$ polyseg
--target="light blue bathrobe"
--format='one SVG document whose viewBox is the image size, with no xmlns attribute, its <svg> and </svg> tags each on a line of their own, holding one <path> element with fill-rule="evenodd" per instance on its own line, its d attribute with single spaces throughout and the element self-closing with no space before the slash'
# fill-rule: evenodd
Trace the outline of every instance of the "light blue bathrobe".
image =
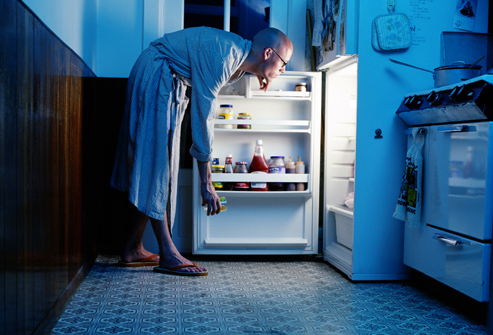
<svg viewBox="0 0 493 335">
<path fill-rule="evenodd" d="M 168 224 L 173 225 L 175 208 L 179 162 L 179 151 L 181 123 L 189 99 L 185 94 L 187 85 L 193 86 L 191 98 L 191 120 L 193 145 L 190 150 L 191 155 L 200 161 L 211 161 L 212 155 L 214 121 L 218 107 L 216 99 L 218 93 L 248 56 L 251 48 L 251 41 L 245 40 L 236 34 L 208 27 L 187 28 L 174 33 L 167 34 L 151 43 L 149 47 L 140 55 L 130 74 L 127 89 L 126 106 L 121 128 L 111 183 L 114 188 L 129 192 L 129 200 L 142 212 L 152 218 L 162 220 L 167 209 L 168 195 L 170 202 Z"/>
</svg>

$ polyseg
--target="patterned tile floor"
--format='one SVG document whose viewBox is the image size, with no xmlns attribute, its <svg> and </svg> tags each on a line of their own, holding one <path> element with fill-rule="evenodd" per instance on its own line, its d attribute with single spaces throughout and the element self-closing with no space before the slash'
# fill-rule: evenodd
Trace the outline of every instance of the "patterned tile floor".
<svg viewBox="0 0 493 335">
<path fill-rule="evenodd" d="M 486 326 L 469 319 L 446 304 L 411 286 L 400 283 L 353 283 L 326 263 L 317 261 L 222 261 L 200 260 L 200 264 L 210 269 L 208 277 L 181 277 L 153 273 L 151 267 L 131 268 L 116 267 L 117 258 L 100 256 L 53 329 L 53 334 L 315 334 L 463 334 L 486 334 Z"/>
</svg>

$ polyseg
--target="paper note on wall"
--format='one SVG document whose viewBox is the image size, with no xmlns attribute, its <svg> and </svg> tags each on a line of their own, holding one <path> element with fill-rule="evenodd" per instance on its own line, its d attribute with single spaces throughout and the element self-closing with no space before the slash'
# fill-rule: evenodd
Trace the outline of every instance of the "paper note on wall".
<svg viewBox="0 0 493 335">
<path fill-rule="evenodd" d="M 471 31 L 474 29 L 475 22 L 476 18 L 477 0 L 457 0 L 457 3 L 454 18 L 454 28 Z"/>
</svg>

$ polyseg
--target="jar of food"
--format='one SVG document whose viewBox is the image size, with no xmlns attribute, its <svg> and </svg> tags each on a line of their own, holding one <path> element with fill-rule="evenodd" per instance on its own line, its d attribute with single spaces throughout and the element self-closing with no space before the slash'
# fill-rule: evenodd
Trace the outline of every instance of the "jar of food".
<svg viewBox="0 0 493 335">
<path fill-rule="evenodd" d="M 238 113 L 237 120 L 251 120 L 251 116 L 250 113 L 243 112 L 245 113 Z M 251 129 L 251 124 L 238 124 L 237 127 L 239 129 Z"/>
<path fill-rule="evenodd" d="M 233 156 L 234 155 L 230 154 L 225 158 L 225 164 L 224 173 L 233 173 L 233 163 L 232 165 L 233 160 Z M 224 182 L 223 185 L 223 190 L 227 190 L 229 191 L 233 190 L 234 186 L 234 183 L 230 182 Z"/>
<path fill-rule="evenodd" d="M 295 164 L 292 160 L 291 157 L 288 157 L 288 158 L 285 162 L 286 173 L 289 174 L 295 174 L 296 172 Z M 286 186 L 286 190 L 289 191 L 296 191 L 296 187 L 295 183 L 287 183 Z"/>
<path fill-rule="evenodd" d="M 234 173 L 248 173 L 248 171 L 247 162 L 236 162 Z M 250 187 L 250 183 L 246 182 L 235 182 L 234 186 L 234 190 L 241 191 L 248 191 Z"/>
<path fill-rule="evenodd" d="M 295 91 L 304 92 L 308 91 L 307 90 L 307 83 L 305 82 L 299 82 L 301 83 L 297 83 L 295 87 Z"/>
<path fill-rule="evenodd" d="M 269 174 L 285 174 L 286 172 L 285 164 L 284 160 L 284 156 L 272 156 L 270 157 L 269 168 Z M 269 183 L 269 190 L 274 191 L 283 191 L 284 189 L 284 183 L 280 182 L 275 182 L 277 183 Z"/>
<path fill-rule="evenodd" d="M 233 120 L 234 118 L 233 105 L 225 104 L 221 105 L 217 116 L 218 121 L 219 120 Z M 215 128 L 229 129 L 233 129 L 233 124 L 215 124 Z"/>
<path fill-rule="evenodd" d="M 224 173 L 224 165 L 212 165 L 212 173 Z M 221 182 L 212 182 L 212 184 L 216 190 L 222 190 L 223 188 L 223 183 Z"/>
<path fill-rule="evenodd" d="M 224 173 L 224 170 L 225 166 L 223 165 L 212 165 L 212 173 Z"/>
</svg>

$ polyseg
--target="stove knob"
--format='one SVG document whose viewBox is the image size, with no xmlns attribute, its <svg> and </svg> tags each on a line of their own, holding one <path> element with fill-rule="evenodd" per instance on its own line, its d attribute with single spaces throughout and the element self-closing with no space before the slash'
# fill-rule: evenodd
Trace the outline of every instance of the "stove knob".
<svg viewBox="0 0 493 335">
<path fill-rule="evenodd" d="M 404 106 L 408 107 L 409 101 L 411 98 L 411 96 L 408 96 L 404 98 L 403 105 L 406 105 Z"/>
<path fill-rule="evenodd" d="M 410 109 L 416 109 L 420 108 L 423 102 L 418 96 L 414 95 L 414 96 L 406 98 L 407 101 L 404 102 L 405 106 L 409 108 Z"/>
<path fill-rule="evenodd" d="M 467 101 L 472 99 L 474 96 L 474 91 L 468 88 L 465 85 L 461 87 L 457 93 L 456 101 L 461 102 Z"/>
<path fill-rule="evenodd" d="M 435 106 L 441 104 L 442 100 L 442 99 L 440 96 L 440 94 L 434 91 L 433 91 L 427 96 L 426 100 L 431 104 L 429 105 Z"/>
<path fill-rule="evenodd" d="M 451 99 L 455 100 L 457 96 L 459 91 L 462 87 L 463 86 L 457 86 L 453 88 L 449 95 L 450 99 Z"/>
</svg>

